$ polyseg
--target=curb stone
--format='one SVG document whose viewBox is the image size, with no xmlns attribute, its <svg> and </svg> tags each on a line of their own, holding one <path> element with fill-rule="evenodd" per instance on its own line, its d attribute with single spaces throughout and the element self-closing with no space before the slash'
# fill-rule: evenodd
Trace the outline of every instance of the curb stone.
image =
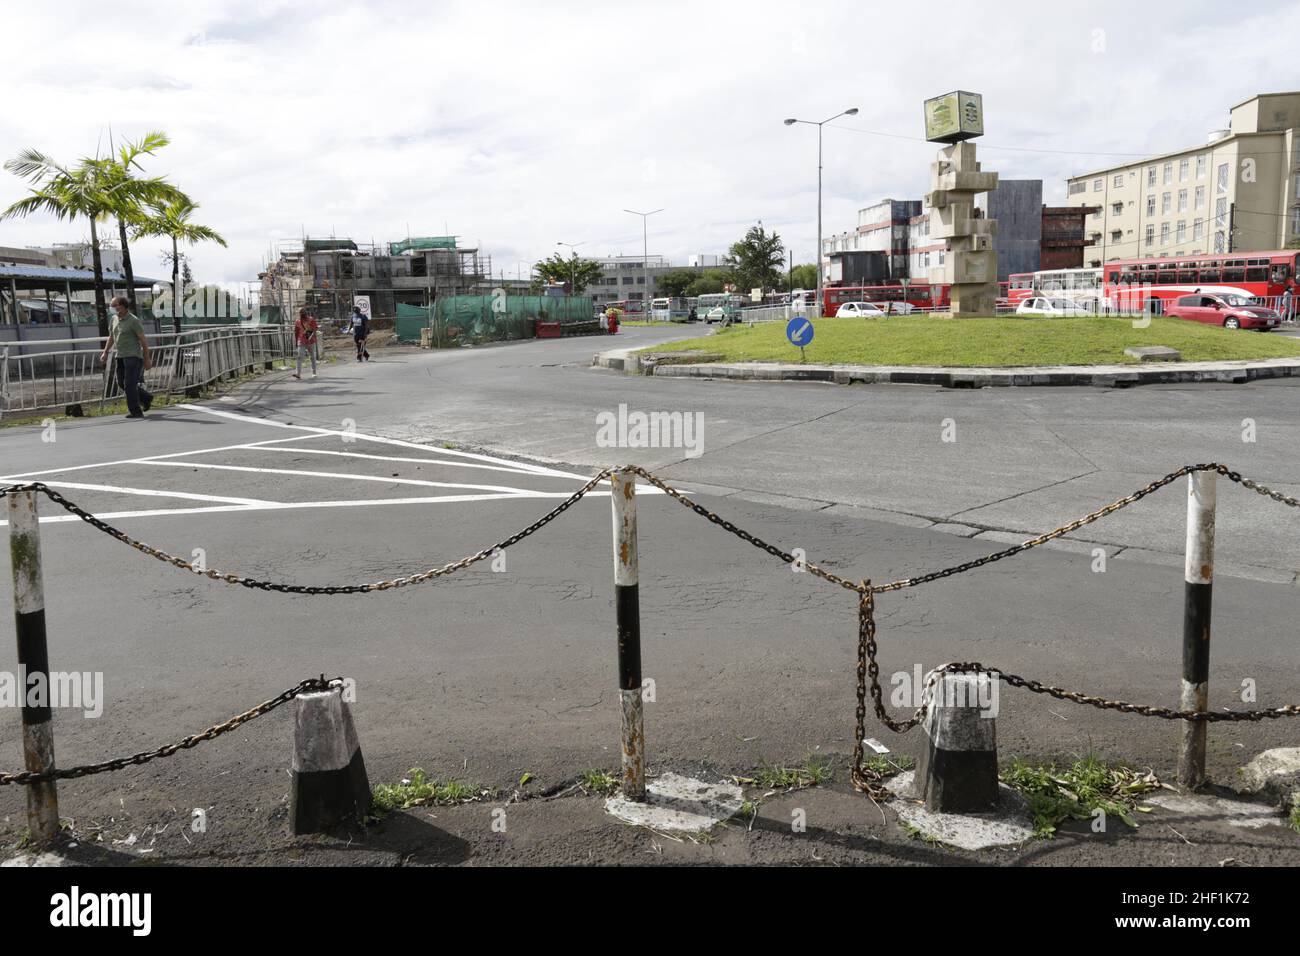
<svg viewBox="0 0 1300 956">
<path fill-rule="evenodd" d="M 1117 365 L 1057 367 L 998 368 L 815 365 L 749 362 L 745 363 L 704 362 L 685 364 L 642 363 L 634 348 L 600 353 L 594 357 L 592 366 L 636 374 L 672 377 L 761 381 L 823 382 L 842 385 L 859 384 L 908 384 L 970 389 L 1019 386 L 1078 386 L 1121 388 L 1149 384 L 1195 383 L 1222 383 L 1239 384 L 1261 379 L 1300 376 L 1300 358 L 1218 362 L 1162 362 L 1157 366 L 1137 368 Z"/>
</svg>

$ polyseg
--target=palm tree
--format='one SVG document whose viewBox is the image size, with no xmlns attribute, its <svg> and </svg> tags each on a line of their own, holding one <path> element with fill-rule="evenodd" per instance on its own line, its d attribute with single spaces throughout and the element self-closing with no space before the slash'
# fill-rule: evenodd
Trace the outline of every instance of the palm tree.
<svg viewBox="0 0 1300 956">
<path fill-rule="evenodd" d="M 151 155 L 171 142 L 163 131 L 154 131 L 135 142 L 128 142 L 119 148 L 116 159 L 110 157 L 104 160 L 106 177 L 114 181 L 132 178 L 132 169 L 140 169 L 139 156 Z M 147 216 L 147 211 L 133 201 L 119 201 L 114 204 L 113 214 L 116 218 L 123 257 L 123 270 L 126 278 L 129 307 L 133 313 L 136 309 L 133 269 L 128 240 L 128 226 L 139 225 Z M 180 190 L 164 182 L 164 186 L 170 191 L 163 198 L 169 202 L 187 198 Z"/>
<path fill-rule="evenodd" d="M 135 228 L 135 237 L 150 236 L 169 237 L 172 241 L 172 252 L 169 257 L 172 264 L 173 306 L 174 332 L 181 332 L 180 320 L 183 291 L 180 287 L 179 275 L 181 255 L 179 248 L 180 241 L 192 246 L 202 241 L 213 241 L 224 247 L 228 244 L 214 229 L 192 221 L 192 215 L 199 206 L 185 196 L 153 205 L 153 214 L 140 221 Z"/>
<path fill-rule="evenodd" d="M 5 169 L 36 184 L 30 195 L 12 204 L 0 214 L 0 221 L 45 212 L 60 220 L 88 219 L 90 225 L 96 311 L 100 337 L 109 334 L 102 265 L 97 227 L 98 223 L 107 219 L 118 208 L 125 208 L 130 204 L 140 207 L 165 200 L 174 188 L 157 178 L 149 179 L 121 178 L 112 173 L 102 160 L 85 158 L 73 167 L 64 166 L 37 150 L 29 149 L 21 152 L 18 157 L 5 163 Z"/>
</svg>

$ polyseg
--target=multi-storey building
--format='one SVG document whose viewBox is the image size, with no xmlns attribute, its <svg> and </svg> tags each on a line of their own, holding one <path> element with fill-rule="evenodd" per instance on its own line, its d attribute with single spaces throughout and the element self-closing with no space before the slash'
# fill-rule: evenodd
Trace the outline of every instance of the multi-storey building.
<svg viewBox="0 0 1300 956">
<path fill-rule="evenodd" d="M 641 305 L 660 296 L 658 281 L 665 273 L 684 271 L 702 272 L 707 268 L 718 267 L 723 261 L 718 255 L 691 255 L 686 266 L 675 266 L 664 256 L 616 256 L 595 259 L 603 266 L 602 276 L 588 287 L 584 294 L 589 295 L 597 305 L 623 300 L 627 300 L 632 311 L 639 311 Z"/>
<path fill-rule="evenodd" d="M 824 281 L 830 282 L 831 252 L 885 252 L 888 256 L 890 278 L 897 280 L 914 274 L 909 271 L 909 232 L 915 220 L 922 212 L 920 199 L 899 201 L 886 199 L 859 210 L 857 226 L 854 231 L 823 238 L 821 264 Z"/>
<path fill-rule="evenodd" d="M 1095 242 L 1087 263 L 1094 266 L 1117 259 L 1175 256 L 1284 248 L 1300 236 L 1300 92 L 1259 94 L 1230 108 L 1230 127 L 1213 131 L 1205 144 L 1081 174 L 1067 179 L 1067 203 L 1100 207 L 1086 219 L 1088 236 Z"/>
</svg>

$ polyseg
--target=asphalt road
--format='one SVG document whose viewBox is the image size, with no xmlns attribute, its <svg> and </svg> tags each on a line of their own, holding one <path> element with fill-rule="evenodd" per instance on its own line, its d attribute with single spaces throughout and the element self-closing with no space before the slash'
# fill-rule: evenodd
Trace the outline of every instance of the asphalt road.
<svg viewBox="0 0 1300 956">
<path fill-rule="evenodd" d="M 1299 391 L 1289 384 L 1106 391 L 1065 389 L 953 391 L 918 387 L 845 388 L 630 378 L 586 367 L 603 340 L 581 338 L 442 353 L 384 353 L 368 364 L 328 364 L 314 382 L 271 373 L 223 401 L 163 410 L 145 421 L 99 420 L 60 424 L 52 443 L 33 426 L 0 430 L 0 471 L 6 479 L 37 477 L 148 544 L 225 571 L 296 584 L 347 584 L 406 575 L 474 553 L 533 523 L 602 465 L 633 460 L 662 474 L 738 525 L 847 577 L 886 580 L 985 555 L 996 543 L 933 530 L 933 520 L 1004 532 L 1047 530 L 1188 461 L 1219 459 L 1291 494 Z M 231 716 L 312 674 L 343 674 L 358 681 L 355 712 L 372 783 L 397 780 L 410 766 L 510 791 L 527 770 L 534 790 L 563 785 L 585 769 L 618 765 L 618 728 L 608 499 L 596 492 L 504 555 L 437 581 L 358 597 L 285 595 L 219 583 L 161 563 L 42 505 L 51 666 L 104 673 L 106 705 L 98 719 L 60 711 L 55 724 L 61 766 L 148 749 Z M 844 785 L 853 732 L 856 603 L 852 594 L 796 572 L 663 497 L 640 501 L 644 667 L 657 692 L 646 713 L 650 768 L 711 775 L 828 753 L 838 764 L 836 784 L 795 798 L 808 808 L 815 848 L 788 835 L 780 800 L 765 805 L 766 832 L 728 834 L 717 846 L 672 846 L 608 820 L 593 797 L 518 803 L 509 839 L 492 832 L 487 804 L 402 816 L 352 845 L 282 836 L 292 723 L 281 712 L 151 766 L 62 784 L 63 814 L 115 860 L 370 862 L 806 861 L 951 862 L 964 857 L 918 845 Z M 972 659 L 1091 694 L 1176 705 L 1182 618 L 1182 491 L 1172 487 L 1086 530 L 1110 549 L 1104 574 L 1089 553 L 1043 549 L 878 600 L 882 674 Z M 1222 482 L 1211 705 L 1239 709 L 1242 681 L 1256 682 L 1259 708 L 1300 700 L 1300 661 L 1295 652 L 1294 513 Z M 998 732 L 1002 757 L 1097 754 L 1149 766 L 1172 780 L 1179 728 L 1169 723 L 1089 709 L 1005 690 Z M 1241 834 L 1195 819 L 1176 825 L 1193 843 L 1145 827 L 1139 836 L 1079 834 L 991 858 L 993 862 L 1300 862 L 1300 843 L 1282 826 Z M 597 416 L 618 408 L 704 413 L 704 450 L 600 448 Z M 1210 729 L 1210 773 L 1224 783 L 1255 752 L 1295 742 L 1291 724 L 1219 724 Z M 0 845 L 11 846 L 23 828 L 22 792 L 0 788 Z M 17 710 L 0 713 L 0 769 L 21 765 Z M 919 734 L 898 738 L 870 720 L 868 733 L 915 757 Z M 191 807 L 209 808 L 210 831 L 198 836 L 185 827 Z M 664 331 L 627 329 L 619 347 L 665 338 Z M 0 642 L 0 670 L 16 671 L 12 640 Z M 1240 441 L 1241 418 L 1256 419 L 1258 441 Z M 943 418 L 956 421 L 957 442 L 940 441 Z"/>
</svg>

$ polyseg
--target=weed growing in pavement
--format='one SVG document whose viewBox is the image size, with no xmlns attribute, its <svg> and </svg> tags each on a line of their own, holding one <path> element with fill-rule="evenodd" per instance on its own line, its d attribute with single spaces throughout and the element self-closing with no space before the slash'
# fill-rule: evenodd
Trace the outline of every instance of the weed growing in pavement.
<svg viewBox="0 0 1300 956">
<path fill-rule="evenodd" d="M 763 762 L 757 770 L 752 778 L 736 778 L 742 782 L 748 782 L 768 790 L 779 790 L 790 791 L 802 789 L 829 781 L 832 776 L 829 760 L 821 755 L 809 754 L 801 767 L 786 767 Z"/>
<path fill-rule="evenodd" d="M 618 787 L 618 778 L 613 774 L 604 770 L 590 769 L 581 773 L 579 777 L 579 785 L 585 793 L 605 794 L 613 793 Z"/>
<path fill-rule="evenodd" d="M 1035 765 L 1018 759 L 1000 774 L 1001 780 L 1027 797 L 1034 819 L 1035 837 L 1046 838 L 1053 836 L 1059 823 L 1066 819 L 1089 820 L 1099 810 L 1118 817 L 1131 827 L 1137 827 L 1134 812 L 1150 812 L 1149 808 L 1139 805 L 1139 795 L 1161 788 L 1160 782 L 1152 772 L 1141 772 L 1121 764 L 1109 766 L 1091 754 L 1067 768 L 1059 768 L 1053 763 Z"/>
<path fill-rule="evenodd" d="M 1294 804 L 1289 816 L 1289 820 L 1291 828 L 1300 835 L 1300 798 L 1298 798 Z"/>
<path fill-rule="evenodd" d="M 891 757 L 884 755 L 872 755 L 865 763 L 865 768 L 883 778 L 893 776 L 901 772 L 913 769 L 916 762 L 910 757 L 902 755 Z"/>
<path fill-rule="evenodd" d="M 398 810 L 430 805 L 445 806 L 475 801 L 491 795 L 491 790 L 472 786 L 453 780 L 442 782 L 430 778 L 422 768 L 414 768 L 408 771 L 408 777 L 397 784 L 382 784 L 374 788 L 372 795 L 372 810 L 379 816 Z"/>
</svg>

